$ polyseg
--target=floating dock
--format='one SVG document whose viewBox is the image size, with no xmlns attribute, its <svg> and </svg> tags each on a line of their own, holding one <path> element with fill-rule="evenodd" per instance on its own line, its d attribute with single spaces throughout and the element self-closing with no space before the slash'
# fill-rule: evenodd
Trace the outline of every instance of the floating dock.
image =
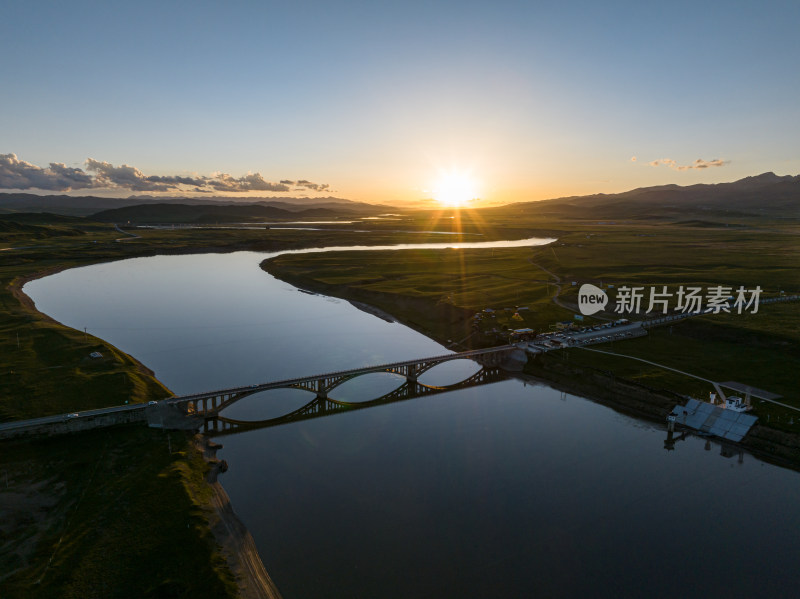
<svg viewBox="0 0 800 599">
<path fill-rule="evenodd" d="M 729 409 L 694 399 L 689 399 L 685 406 L 677 405 L 673 410 L 672 414 L 675 418 L 674 422 L 697 431 L 735 442 L 740 442 L 756 422 L 758 418 L 754 415 Z"/>
</svg>

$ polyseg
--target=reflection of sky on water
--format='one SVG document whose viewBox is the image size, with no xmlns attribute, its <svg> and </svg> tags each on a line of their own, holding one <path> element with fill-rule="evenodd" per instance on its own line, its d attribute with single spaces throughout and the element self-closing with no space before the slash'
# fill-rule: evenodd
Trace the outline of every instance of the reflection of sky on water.
<svg viewBox="0 0 800 599">
<path fill-rule="evenodd" d="M 227 418 L 251 422 L 284 416 L 312 402 L 315 398 L 315 393 L 293 389 L 276 389 L 263 392 L 244 398 L 223 411 L 221 415 Z M 407 382 L 405 377 L 396 374 L 376 372 L 364 375 L 346 381 L 329 392 L 328 397 L 335 400 L 354 403 L 372 401 L 396 390 Z M 461 382 L 479 371 L 481 367 L 478 363 L 471 360 L 457 360 L 443 363 L 424 373 L 418 379 L 422 385 L 442 387 Z"/>
<path fill-rule="evenodd" d="M 400 324 L 384 322 L 336 299 L 302 293 L 262 271 L 258 265 L 267 254 L 243 252 L 232 254 L 212 254 L 140 258 L 74 269 L 27 284 L 25 288 L 42 311 L 69 326 L 100 336 L 141 360 L 175 393 L 187 393 L 304 375 L 312 371 L 324 372 L 443 353 L 441 346 Z"/>
<path fill-rule="evenodd" d="M 522 597 L 534 586 L 541 597 L 784 596 L 785 573 L 800 549 L 795 532 L 800 521 L 793 499 L 800 490 L 799 476 L 746 455 L 743 463 L 721 457 L 718 444 L 705 452 L 703 439 L 689 438 L 672 453 L 662 449 L 666 432 L 583 399 L 540 386 L 527 386 L 511 381 L 223 438 L 222 456 L 232 465 L 223 482 L 248 526 L 259 533 L 256 540 L 271 576 L 287 596 L 331 596 L 330 589 L 346 589 L 342 596 L 416 597 L 421 596 Z M 726 559 L 716 559 L 725 548 L 745 554 L 749 568 L 731 570 Z M 308 576 L 308 564 L 314 564 L 314 576 Z"/>
</svg>

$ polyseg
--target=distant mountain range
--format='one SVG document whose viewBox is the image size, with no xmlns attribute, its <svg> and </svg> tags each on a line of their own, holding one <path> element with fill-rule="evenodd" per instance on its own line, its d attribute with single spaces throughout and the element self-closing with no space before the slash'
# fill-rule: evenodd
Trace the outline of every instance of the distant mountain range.
<svg viewBox="0 0 800 599">
<path fill-rule="evenodd" d="M 698 184 L 689 186 L 667 185 L 639 188 L 616 194 L 597 194 L 585 196 L 575 196 L 539 201 L 516 203 L 492 209 L 498 211 L 528 211 L 543 215 L 573 216 L 577 218 L 590 218 L 613 219 L 634 218 L 645 219 L 657 216 L 685 217 L 689 214 L 723 217 L 728 216 L 767 216 L 777 218 L 800 218 L 800 176 L 779 176 L 770 172 L 729 183 L 711 184 Z"/>
<path fill-rule="evenodd" d="M 356 211 L 346 211 L 341 208 L 310 208 L 292 211 L 270 205 L 256 204 L 228 204 L 224 205 L 206 204 L 152 203 L 124 207 L 101 211 L 87 217 L 92 220 L 101 222 L 149 224 L 164 224 L 171 223 L 194 224 L 233 223 L 259 221 L 286 221 L 307 218 L 335 218 L 344 215 L 355 215 Z M 364 214 L 362 209 L 358 214 Z"/>
<path fill-rule="evenodd" d="M 616 194 L 598 194 L 510 204 L 498 207 L 480 209 L 494 212 L 529 212 L 544 216 L 604 219 L 692 218 L 697 219 L 742 216 L 800 219 L 800 176 L 779 176 L 769 172 L 728 183 L 681 186 L 675 184 L 640 188 Z M 398 211 L 394 207 L 364 203 L 334 197 L 318 198 L 238 198 L 224 197 L 194 198 L 135 196 L 127 198 L 81 197 L 8 193 L 0 193 L 0 213 L 47 212 L 64 215 L 87 216 L 109 222 L 180 223 L 241 222 L 260 219 L 289 220 L 303 218 L 366 216 Z"/>
<path fill-rule="evenodd" d="M 133 196 L 126 198 L 114 198 L 90 196 L 42 195 L 22 193 L 0 193 L 0 213 L 43 212 L 76 216 L 88 216 L 105 211 L 133 206 L 176 204 L 196 206 L 230 206 L 234 207 L 251 206 L 274 207 L 291 213 L 298 213 L 302 211 L 324 209 L 346 215 L 373 215 L 397 210 L 392 207 L 348 200 L 334 197 L 316 198 L 298 198 L 288 197 L 266 198 L 234 198 L 230 197 L 186 198 L 166 198 L 147 196 Z"/>
</svg>

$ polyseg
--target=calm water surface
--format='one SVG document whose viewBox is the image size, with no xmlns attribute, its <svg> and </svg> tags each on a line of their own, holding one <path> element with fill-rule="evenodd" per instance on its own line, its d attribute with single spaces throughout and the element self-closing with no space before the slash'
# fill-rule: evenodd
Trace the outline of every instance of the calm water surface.
<svg viewBox="0 0 800 599">
<path fill-rule="evenodd" d="M 679 442 L 671 453 L 663 448 L 664 428 L 627 417 L 587 400 L 512 379 L 500 383 L 222 438 L 221 455 L 231 466 L 222 479 L 236 510 L 254 536 L 268 571 L 287 599 L 315 597 L 798 597 L 800 550 L 800 475 L 747 456 L 722 457 L 719 446 L 694 437 Z M 264 253 L 242 253 L 142 258 L 69 270 L 24 286 L 40 310 L 68 325 L 102 337 L 144 362 L 174 393 L 187 393 L 444 353 L 443 347 L 413 331 L 362 312 L 344 301 L 302 293 L 259 269 Z M 310 396 L 299 391 L 274 391 L 250 397 L 229 409 L 227 416 L 256 419 L 283 414 L 307 402 Z M 403 382 L 393 375 L 368 375 L 334 390 L 332 397 L 357 401 L 379 396 Z M 460 361 L 435 367 L 421 380 L 438 386 L 459 381 L 478 370 L 473 362 Z"/>
</svg>

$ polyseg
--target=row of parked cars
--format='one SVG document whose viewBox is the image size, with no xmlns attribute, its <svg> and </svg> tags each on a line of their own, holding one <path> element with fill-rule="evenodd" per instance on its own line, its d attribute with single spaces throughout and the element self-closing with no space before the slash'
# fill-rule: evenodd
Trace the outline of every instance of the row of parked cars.
<svg viewBox="0 0 800 599">
<path fill-rule="evenodd" d="M 630 323 L 626 320 L 612 322 L 576 330 L 540 334 L 533 342 L 536 345 L 548 348 L 554 348 L 606 342 L 637 336 L 642 333 L 634 330 L 614 331 L 614 327 L 621 326 Z M 609 330 L 608 335 L 589 335 L 593 332 L 600 332 L 605 330 Z"/>
</svg>

